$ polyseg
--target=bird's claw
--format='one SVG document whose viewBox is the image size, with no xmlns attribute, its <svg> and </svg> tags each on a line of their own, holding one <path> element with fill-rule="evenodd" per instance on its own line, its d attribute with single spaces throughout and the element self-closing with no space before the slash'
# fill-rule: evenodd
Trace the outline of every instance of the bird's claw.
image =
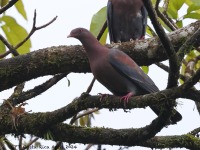
<svg viewBox="0 0 200 150">
<path fill-rule="evenodd" d="M 139 39 L 142 40 L 146 39 L 145 38 L 145 36 L 143 36 Z"/>
<path fill-rule="evenodd" d="M 128 93 L 128 94 L 120 98 L 120 104 L 123 99 L 124 103 L 124 108 L 126 108 L 126 104 L 128 104 L 129 99 L 132 95 L 133 97 L 133 93 Z"/>
</svg>

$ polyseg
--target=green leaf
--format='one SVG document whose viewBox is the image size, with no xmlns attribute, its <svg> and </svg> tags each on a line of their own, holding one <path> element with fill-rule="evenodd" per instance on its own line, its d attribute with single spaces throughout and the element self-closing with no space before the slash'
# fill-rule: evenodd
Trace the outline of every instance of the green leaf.
<svg viewBox="0 0 200 150">
<path fill-rule="evenodd" d="M 185 2 L 185 0 L 170 0 L 169 3 L 169 7 L 173 6 L 177 11 L 182 7 Z"/>
<path fill-rule="evenodd" d="M 3 16 L 0 20 L 4 22 L 5 23 L 2 27 L 3 30 L 10 44 L 14 45 L 14 46 L 21 42 L 21 41 L 25 39 L 24 38 L 28 36 L 28 34 L 26 30 L 20 25 L 19 25 L 13 17 L 9 16 L 5 16 L 7 15 Z M 30 38 L 29 40 L 25 42 L 22 46 L 18 48 L 18 52 L 21 54 L 24 54 L 30 52 L 31 44 Z"/>
<path fill-rule="evenodd" d="M 170 17 L 174 19 L 177 19 L 178 17 L 178 11 L 172 6 L 168 8 L 167 12 L 169 16 Z"/>
<path fill-rule="evenodd" d="M 197 6 L 193 4 L 192 4 L 188 7 L 187 12 L 188 13 L 189 13 L 193 11 L 199 10 L 200 8 L 200 6 Z"/>
<path fill-rule="evenodd" d="M 79 122 L 81 126 L 85 126 L 84 117 L 81 117 L 79 120 Z"/>
<path fill-rule="evenodd" d="M 184 18 L 198 19 L 200 19 L 200 13 L 189 13 L 185 15 L 184 14 Z"/>
<path fill-rule="evenodd" d="M 152 0 L 152 4 L 155 5 L 156 4 L 156 0 Z"/>
<path fill-rule="evenodd" d="M 0 54 L 2 54 L 6 52 L 6 48 L 3 42 L 0 40 Z"/>
<path fill-rule="evenodd" d="M 191 0 L 191 3 L 192 1 L 194 5 L 199 6 L 200 6 L 200 0 Z"/>
<path fill-rule="evenodd" d="M 24 18 L 25 19 L 27 20 L 27 17 L 26 12 L 24 8 L 24 6 L 22 0 L 19 0 L 15 5 L 15 6 L 17 10 Z"/>
<path fill-rule="evenodd" d="M 189 6 L 193 4 L 194 3 L 190 1 L 192 0 L 185 0 L 185 3 Z"/>
<path fill-rule="evenodd" d="M 1 0 L 1 7 L 5 6 L 9 1 L 10 0 Z"/>
<path fill-rule="evenodd" d="M 149 67 L 147 66 L 143 66 L 141 67 L 143 71 L 144 71 L 147 75 L 149 71 Z"/>
<path fill-rule="evenodd" d="M 183 27 L 183 23 L 181 19 L 180 21 L 177 21 L 176 24 L 178 27 L 178 28 L 182 28 Z"/>
<path fill-rule="evenodd" d="M 169 3 L 168 11 L 168 15 L 170 15 L 173 19 L 177 19 L 178 17 L 178 10 L 182 7 L 185 2 L 185 0 L 170 0 Z"/>
<path fill-rule="evenodd" d="M 152 37 L 156 35 L 155 31 L 149 26 L 146 27 L 146 32 L 149 37 Z"/>
<path fill-rule="evenodd" d="M 99 33 L 102 28 L 103 25 L 106 20 L 106 12 L 107 8 L 105 7 L 103 7 L 103 8 L 99 10 L 96 14 L 93 15 L 90 26 L 90 31 L 97 37 Z M 106 29 L 100 40 L 101 45 L 102 44 L 105 44 L 106 42 L 108 31 L 107 29 Z"/>
</svg>

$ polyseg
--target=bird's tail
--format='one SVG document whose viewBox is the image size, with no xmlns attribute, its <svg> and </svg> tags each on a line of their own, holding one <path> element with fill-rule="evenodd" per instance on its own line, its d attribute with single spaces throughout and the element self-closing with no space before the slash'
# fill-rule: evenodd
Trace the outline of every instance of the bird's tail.
<svg viewBox="0 0 200 150">
<path fill-rule="evenodd" d="M 182 115 L 177 111 L 174 109 L 173 110 L 172 115 L 170 119 L 171 123 L 171 124 L 175 124 L 181 120 L 182 119 Z M 160 108 L 159 108 L 156 106 L 152 106 L 150 107 L 158 116 L 160 113 Z"/>
</svg>

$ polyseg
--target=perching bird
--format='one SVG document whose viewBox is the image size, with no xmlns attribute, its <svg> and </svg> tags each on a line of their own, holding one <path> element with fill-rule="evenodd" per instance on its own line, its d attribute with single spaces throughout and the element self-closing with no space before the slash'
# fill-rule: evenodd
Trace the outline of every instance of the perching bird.
<svg viewBox="0 0 200 150">
<path fill-rule="evenodd" d="M 115 43 L 120 42 L 124 42 L 132 40 L 141 39 L 143 39 L 145 35 L 147 22 L 147 12 L 142 0 L 108 0 L 107 9 L 107 21 L 109 34 L 110 38 L 110 42 L 114 42 Z"/>
<path fill-rule="evenodd" d="M 128 103 L 128 100 L 131 96 L 145 94 L 149 93 L 158 92 L 159 90 L 152 80 L 142 70 L 130 57 L 123 52 L 115 48 L 110 49 L 100 44 L 98 40 L 87 30 L 83 28 L 78 28 L 73 30 L 72 30 L 68 37 L 73 37 L 79 40 L 83 45 L 86 51 L 87 56 L 89 60 L 91 70 L 95 78 L 116 96 L 122 96 L 121 100 L 124 100 L 124 103 Z M 174 115 L 171 119 L 172 123 L 176 123 L 182 119 L 182 116 L 174 109 Z M 151 107 L 151 108 L 158 116 L 160 112 L 159 109 L 155 106 Z"/>
</svg>

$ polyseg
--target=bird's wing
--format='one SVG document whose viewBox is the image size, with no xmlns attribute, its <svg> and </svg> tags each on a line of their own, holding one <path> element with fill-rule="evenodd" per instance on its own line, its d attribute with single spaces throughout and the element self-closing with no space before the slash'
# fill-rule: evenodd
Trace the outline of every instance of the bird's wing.
<svg viewBox="0 0 200 150">
<path fill-rule="evenodd" d="M 148 13 L 144 5 L 143 5 L 141 9 L 142 17 L 143 21 L 142 19 L 143 25 L 143 36 L 145 36 L 147 23 L 147 19 Z"/>
<path fill-rule="evenodd" d="M 107 7 L 107 24 L 109 32 L 110 42 L 113 42 L 114 40 L 113 36 L 112 23 L 113 13 L 112 6 L 112 2 L 109 0 L 108 0 Z"/>
<path fill-rule="evenodd" d="M 148 92 L 149 93 L 160 91 L 148 75 L 145 74 L 142 70 L 129 56 L 122 52 L 116 49 L 111 49 L 109 55 L 109 62 L 112 66 L 114 69 L 134 83 L 136 85 L 142 89 Z"/>
</svg>

